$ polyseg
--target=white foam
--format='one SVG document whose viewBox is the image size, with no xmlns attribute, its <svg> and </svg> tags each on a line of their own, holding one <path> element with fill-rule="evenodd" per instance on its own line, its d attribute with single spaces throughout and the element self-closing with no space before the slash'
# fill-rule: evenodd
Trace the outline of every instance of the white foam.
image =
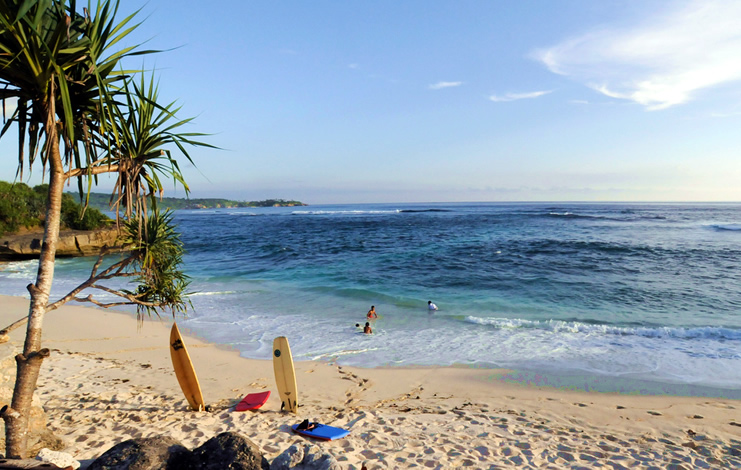
<svg viewBox="0 0 741 470">
<path fill-rule="evenodd" d="M 556 332 L 566 332 L 592 334 L 596 333 L 606 335 L 629 336 L 640 336 L 648 338 L 717 339 L 741 340 L 741 330 L 721 327 L 696 327 L 692 328 L 670 327 L 623 327 L 611 325 L 590 324 L 578 322 L 567 322 L 558 320 L 536 321 L 531 320 L 467 316 L 465 320 L 474 324 L 491 326 L 496 328 L 509 329 L 524 328 L 541 329 Z"/>
<path fill-rule="evenodd" d="M 731 223 L 727 224 L 713 224 L 709 226 L 711 227 L 718 230 L 735 231 L 741 231 L 741 224 L 734 223 Z"/>
<path fill-rule="evenodd" d="M 376 214 L 393 214 L 400 213 L 400 209 L 396 209 L 392 210 L 326 210 L 306 211 L 308 210 L 300 211 L 302 210 L 293 211 L 292 214 L 297 215 L 353 215 Z"/>
<path fill-rule="evenodd" d="M 28 260 L 26 261 L 17 261 L 0 264 L 0 271 L 2 274 L 3 278 L 16 279 L 30 279 L 37 270 L 38 268 L 38 260 Z"/>
<path fill-rule="evenodd" d="M 336 351 L 328 352 L 323 353 L 306 358 L 310 360 L 314 360 L 335 359 L 344 356 L 348 356 L 361 354 L 376 351 L 379 349 L 377 348 L 364 348 L 360 349 L 353 349 Z"/>
<path fill-rule="evenodd" d="M 235 291 L 214 291 L 212 292 L 197 292 L 189 293 L 188 295 L 189 297 L 202 296 L 225 295 L 229 295 L 238 293 Z"/>
</svg>

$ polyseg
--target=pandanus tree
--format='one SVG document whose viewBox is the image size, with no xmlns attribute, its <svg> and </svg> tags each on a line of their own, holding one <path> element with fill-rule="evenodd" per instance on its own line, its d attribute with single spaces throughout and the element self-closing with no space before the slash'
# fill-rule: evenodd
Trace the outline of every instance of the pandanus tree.
<svg viewBox="0 0 741 470">
<path fill-rule="evenodd" d="M 174 313 L 185 309 L 187 277 L 179 270 L 183 249 L 168 214 L 148 213 L 146 199 L 153 201 L 163 191 L 162 176 L 169 176 L 189 190 L 168 144 L 190 159 L 184 145 L 206 145 L 190 139 L 197 134 L 177 134 L 177 128 L 190 120 L 178 120 L 171 105 L 163 106 L 157 103 L 156 87 L 131 81 L 132 72 L 122 70 L 121 60 L 127 57 L 151 53 L 134 46 L 113 50 L 139 25 L 132 22 L 135 13 L 117 22 L 118 1 L 102 0 L 79 11 L 75 0 L 3 0 L 0 4 L 0 96 L 5 111 L 6 100 L 16 99 L 17 104 L 13 114 L 4 123 L 0 137 L 4 137 L 14 124 L 18 131 L 18 175 L 22 180 L 24 168 L 41 167 L 48 186 L 45 225 L 36 281 L 28 285 L 30 300 L 25 339 L 22 352 L 16 356 L 17 376 L 11 404 L 0 409 L 6 428 L 6 458 L 25 458 L 29 412 L 42 361 L 50 352 L 41 345 L 44 314 L 70 300 L 89 301 L 104 306 L 134 304 L 143 312 L 150 313 L 169 308 Z M 128 219 L 121 226 L 133 249 L 102 271 L 103 253 L 93 267 L 90 278 L 57 302 L 49 302 L 59 233 L 62 196 L 65 185 L 74 180 L 82 196 L 105 173 L 117 175 L 116 186 L 112 200 L 117 209 L 121 206 Z M 98 289 L 120 296 L 120 302 L 99 303 L 91 296 L 81 297 L 83 289 Z M 139 284 L 134 290 L 116 289 L 101 284 L 114 277 L 130 278 Z"/>
</svg>

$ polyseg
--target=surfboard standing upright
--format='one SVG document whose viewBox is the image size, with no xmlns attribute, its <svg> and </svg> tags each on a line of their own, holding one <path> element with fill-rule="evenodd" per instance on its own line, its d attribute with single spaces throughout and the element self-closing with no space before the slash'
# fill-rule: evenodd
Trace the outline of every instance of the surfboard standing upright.
<svg viewBox="0 0 741 470">
<path fill-rule="evenodd" d="M 174 369 L 177 379 L 184 394 L 189 404 L 193 410 L 199 411 L 205 409 L 204 401 L 198 379 L 196 375 L 195 370 L 180 333 L 177 325 L 173 323 L 170 336 L 170 351 Z"/>
<path fill-rule="evenodd" d="M 288 341 L 286 337 L 281 336 L 275 339 L 273 345 L 273 362 L 276 382 L 280 398 L 282 402 L 281 409 L 291 412 L 296 413 L 298 408 L 297 399 L 297 386 L 294 366 Z"/>
</svg>

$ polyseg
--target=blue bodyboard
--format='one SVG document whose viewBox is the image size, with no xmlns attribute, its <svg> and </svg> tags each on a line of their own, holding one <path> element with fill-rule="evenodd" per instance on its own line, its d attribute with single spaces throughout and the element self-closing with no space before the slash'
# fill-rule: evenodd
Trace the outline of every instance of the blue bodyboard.
<svg viewBox="0 0 741 470">
<path fill-rule="evenodd" d="M 313 423 L 317 426 L 311 429 L 298 429 L 299 424 L 292 425 L 291 428 L 296 433 L 304 436 L 322 440 L 332 440 L 341 438 L 346 436 L 349 434 L 349 430 L 344 429 L 318 423 Z"/>
</svg>

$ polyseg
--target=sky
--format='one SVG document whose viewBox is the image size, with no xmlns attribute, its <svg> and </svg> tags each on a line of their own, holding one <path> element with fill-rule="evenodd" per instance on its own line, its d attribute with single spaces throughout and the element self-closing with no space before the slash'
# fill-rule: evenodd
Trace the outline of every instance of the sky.
<svg viewBox="0 0 741 470">
<path fill-rule="evenodd" d="M 141 24 L 132 39 L 165 51 L 135 63 L 156 75 L 162 97 L 182 104 L 181 117 L 196 117 L 186 130 L 211 134 L 203 139 L 221 149 L 191 149 L 195 166 L 182 162 L 192 197 L 223 197 L 240 200 L 295 199 L 311 204 L 340 203 L 507 201 L 741 201 L 741 1 L 603 0 L 475 0 L 273 1 L 222 0 L 211 5 L 189 0 L 125 0 L 120 10 L 127 15 L 138 7 Z M 13 181 L 16 173 L 16 137 L 8 134 L 0 143 L 0 180 Z M 182 196 L 184 192 L 168 184 L 165 196 Z M 42 175 L 40 167 L 27 182 L 35 185 Z M 103 177 L 98 190 L 108 190 L 113 182 Z"/>
</svg>

